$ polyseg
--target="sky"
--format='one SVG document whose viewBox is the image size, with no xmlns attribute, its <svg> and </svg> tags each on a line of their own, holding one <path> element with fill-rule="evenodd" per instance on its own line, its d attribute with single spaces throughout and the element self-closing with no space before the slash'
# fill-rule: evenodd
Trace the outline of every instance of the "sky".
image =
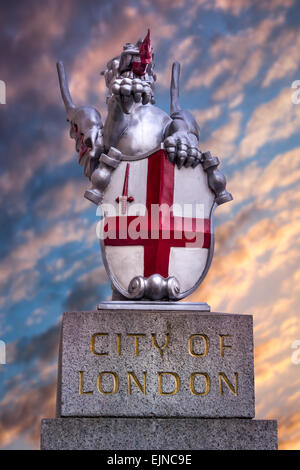
<svg viewBox="0 0 300 470">
<path fill-rule="evenodd" d="M 201 128 L 200 148 L 219 157 L 234 201 L 217 208 L 215 213 L 216 231 L 215 255 L 208 275 L 197 291 L 187 301 L 208 301 L 212 311 L 254 315 L 256 419 L 278 419 L 280 449 L 300 449 L 300 362 L 300 355 L 295 348 L 300 340 L 299 306 L 300 302 L 300 105 L 293 98 L 292 82 L 300 79 L 300 2 L 293 0 L 142 0 L 135 1 L 57 0 L 2 0 L 0 6 L 0 79 L 6 83 L 6 104 L 0 104 L 0 194 L 1 198 L 0 289 L 0 337 L 7 345 L 7 364 L 0 366 L 0 449 L 39 449 L 40 419 L 54 417 L 58 344 L 61 316 L 64 311 L 93 309 L 99 301 L 109 298 L 110 288 L 102 262 L 96 232 L 97 219 L 95 206 L 82 197 L 88 184 L 77 161 L 58 87 L 55 61 L 63 59 L 70 81 L 71 94 L 76 105 L 94 104 L 105 119 L 106 113 L 104 80 L 100 73 L 110 59 L 119 54 L 125 42 L 135 42 L 150 29 L 155 55 L 155 68 L 157 75 L 156 104 L 169 113 L 169 87 L 172 61 L 177 60 L 181 63 L 181 106 L 193 112 Z"/>
</svg>

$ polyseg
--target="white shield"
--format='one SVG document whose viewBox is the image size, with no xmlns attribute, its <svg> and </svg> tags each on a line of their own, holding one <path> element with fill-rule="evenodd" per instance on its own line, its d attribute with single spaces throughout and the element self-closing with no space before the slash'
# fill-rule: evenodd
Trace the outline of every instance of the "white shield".
<svg viewBox="0 0 300 470">
<path fill-rule="evenodd" d="M 103 215 L 101 245 L 103 260 L 114 288 L 127 298 L 133 298 L 129 286 L 132 280 L 138 276 L 146 279 L 159 274 L 163 279 L 176 278 L 179 288 L 176 298 L 181 299 L 192 293 L 203 280 L 209 268 L 212 259 L 214 240 L 212 217 L 215 206 L 215 195 L 208 186 L 207 175 L 200 164 L 195 168 L 178 168 L 168 160 L 165 151 L 160 149 L 142 159 L 130 161 L 122 161 L 113 173 L 110 184 L 105 194 L 102 206 Z"/>
</svg>

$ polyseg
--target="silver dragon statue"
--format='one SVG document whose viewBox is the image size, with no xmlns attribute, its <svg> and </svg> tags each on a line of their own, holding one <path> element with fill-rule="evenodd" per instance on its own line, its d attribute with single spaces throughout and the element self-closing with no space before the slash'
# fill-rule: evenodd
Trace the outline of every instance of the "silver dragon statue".
<svg viewBox="0 0 300 470">
<path fill-rule="evenodd" d="M 120 54 L 109 61 L 103 74 L 106 81 L 108 114 L 104 124 L 97 109 L 91 106 L 76 107 L 69 92 L 63 62 L 57 63 L 60 87 L 70 128 L 70 136 L 75 139 L 79 164 L 83 166 L 85 175 L 91 182 L 91 187 L 85 191 L 84 197 L 97 205 L 108 203 L 114 204 L 119 212 L 114 222 L 121 223 L 120 218 L 126 216 L 132 224 L 136 218 L 146 217 L 139 208 L 141 203 L 147 208 L 152 204 L 202 204 L 204 211 L 201 217 L 194 216 L 202 221 L 202 245 L 189 246 L 185 234 L 178 243 L 178 231 L 183 235 L 183 230 L 174 229 L 180 220 L 185 221 L 186 217 L 171 210 L 171 219 L 166 223 L 160 219 L 158 238 L 149 243 L 148 231 L 144 240 L 131 240 L 129 235 L 113 238 L 108 235 L 101 243 L 103 259 L 115 293 L 124 299 L 179 300 L 193 292 L 205 277 L 212 259 L 214 239 L 212 224 L 212 217 L 215 207 L 232 199 L 231 194 L 226 191 L 226 179 L 218 169 L 219 160 L 208 152 L 202 153 L 199 148 L 200 130 L 195 118 L 189 111 L 181 109 L 179 102 L 179 86 L 180 64 L 173 62 L 170 90 L 170 116 L 155 105 L 154 91 L 156 79 L 154 68 L 154 56 L 149 29 L 146 37 L 135 44 L 127 43 Z M 164 235 L 167 230 L 169 234 L 171 227 L 171 234 L 166 245 Z M 196 230 L 192 227 L 191 231 L 196 237 Z"/>
</svg>

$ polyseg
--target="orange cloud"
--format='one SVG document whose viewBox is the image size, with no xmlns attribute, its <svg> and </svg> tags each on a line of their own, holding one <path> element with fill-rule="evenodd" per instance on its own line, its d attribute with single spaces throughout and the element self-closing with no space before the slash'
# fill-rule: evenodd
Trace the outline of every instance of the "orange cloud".
<svg viewBox="0 0 300 470">
<path fill-rule="evenodd" d="M 215 130 L 206 141 L 200 143 L 200 147 L 202 151 L 206 150 L 210 150 L 213 154 L 217 154 L 221 159 L 232 157 L 230 158 L 234 158 L 235 153 L 236 149 L 236 139 L 240 136 L 240 131 L 242 115 L 239 111 L 232 111 L 229 116 L 229 121 L 224 125 Z"/>
<path fill-rule="evenodd" d="M 17 440 L 20 436 L 24 436 L 28 443 L 38 449 L 40 440 L 40 428 L 41 418 L 55 417 L 56 393 L 56 381 L 49 384 L 38 387 L 33 387 L 25 390 L 21 387 L 17 386 L 13 389 L 9 391 L 0 404 L 0 413 L 1 417 L 0 424 L 0 443 L 1 447 L 5 447 Z"/>
<path fill-rule="evenodd" d="M 284 153 L 278 155 L 265 167 L 260 167 L 256 161 L 249 164 L 243 169 L 234 173 L 230 180 L 230 189 L 232 193 L 236 195 L 235 199 L 236 203 L 241 203 L 251 199 L 259 199 L 260 204 L 263 204 L 270 192 L 275 189 L 286 189 L 291 185 L 300 180 L 300 146 L 296 148 Z M 274 203 L 277 207 L 284 202 L 279 194 L 278 198 Z M 291 195 L 296 195 L 294 190 Z"/>
<path fill-rule="evenodd" d="M 205 125 L 209 121 L 217 119 L 221 114 L 222 113 L 222 109 L 220 105 L 214 105 L 210 107 L 205 109 L 199 109 L 189 110 L 191 111 L 200 127 L 200 128 Z"/>
</svg>

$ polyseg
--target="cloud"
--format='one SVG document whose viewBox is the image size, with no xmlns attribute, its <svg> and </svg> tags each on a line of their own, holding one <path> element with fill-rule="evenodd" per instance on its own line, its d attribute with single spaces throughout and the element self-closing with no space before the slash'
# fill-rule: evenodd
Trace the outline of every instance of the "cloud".
<svg viewBox="0 0 300 470">
<path fill-rule="evenodd" d="M 46 315 L 46 311 L 44 309 L 40 308 L 36 308 L 27 318 L 26 323 L 27 326 L 31 326 L 34 325 L 39 324 L 43 321 L 43 317 Z"/>
<path fill-rule="evenodd" d="M 265 49 L 268 49 L 268 40 L 275 29 L 284 23 L 284 15 L 281 14 L 275 17 L 268 17 L 260 22 L 256 27 L 252 26 L 246 29 L 241 30 L 235 34 L 227 34 L 215 39 L 209 50 L 210 64 L 207 60 L 207 52 L 205 52 L 205 61 L 206 59 L 205 73 L 200 74 L 198 70 L 193 73 L 186 84 L 185 89 L 190 90 L 200 87 L 211 87 L 218 77 L 219 81 L 212 97 L 218 101 L 233 99 L 244 90 L 245 86 L 256 78 L 263 64 L 265 53 Z"/>
<path fill-rule="evenodd" d="M 66 163 L 74 158 L 74 142 L 69 138 L 67 128 L 60 133 L 54 135 L 55 136 L 47 135 L 40 133 L 37 139 L 29 143 L 25 143 L 21 140 L 12 142 L 11 154 L 12 158 L 6 160 L 7 169 L 3 171 L 0 177 L 0 195 L 8 201 L 6 208 L 10 213 L 24 212 L 26 209 L 26 197 L 29 193 L 24 194 L 30 181 L 34 182 L 39 172 L 47 166 L 50 170 Z"/>
<path fill-rule="evenodd" d="M 258 150 L 268 143 L 272 143 L 286 139 L 294 134 L 299 132 L 300 106 L 294 105 L 291 100 L 291 89 L 287 88 L 281 91 L 279 95 L 267 102 L 259 105 L 254 111 L 247 124 L 245 131 L 245 135 L 240 143 L 239 154 L 240 158 L 249 158 L 255 155 Z"/>
<path fill-rule="evenodd" d="M 201 128 L 206 125 L 209 121 L 215 120 L 219 117 L 221 116 L 222 111 L 222 107 L 219 105 L 215 104 L 215 105 L 208 107 L 210 108 L 202 109 L 194 109 L 190 110 L 194 116 L 196 120 L 200 127 Z"/>
<path fill-rule="evenodd" d="M 55 72 L 55 60 L 52 49 L 53 42 L 62 39 L 65 33 L 66 25 L 70 19 L 72 14 L 72 7 L 70 3 L 59 4 L 58 2 L 45 1 L 42 8 L 35 2 L 30 0 L 25 3 L 19 5 L 16 21 L 17 25 L 15 34 L 11 35 L 8 43 L 4 42 L 2 47 L 6 47 L 5 56 L 8 57 L 8 49 L 10 54 L 9 68 L 6 63 L 2 65 L 6 68 L 5 76 L 8 84 L 7 91 L 7 102 L 10 104 L 26 94 L 33 91 L 42 97 L 40 103 L 42 107 L 46 104 L 51 104 L 56 97 L 55 94 L 57 91 Z M 22 80 L 17 72 L 20 66 L 22 69 Z"/>
<path fill-rule="evenodd" d="M 176 9 L 189 8 L 195 14 L 199 8 L 203 10 L 214 10 L 212 11 L 227 13 L 231 15 L 238 16 L 245 12 L 245 10 L 254 9 L 269 11 L 273 11 L 279 8 L 281 9 L 290 7 L 294 4 L 295 0 L 191 0 L 188 4 L 183 0 L 176 0 L 171 3 L 167 0 L 154 0 L 150 2 L 160 8 L 158 9 L 163 12 L 170 9 Z M 144 0 L 143 3 L 148 4 L 150 3 L 148 0 Z"/>
<path fill-rule="evenodd" d="M 182 37 L 178 40 L 174 40 L 172 45 L 168 52 L 168 59 L 164 69 L 157 71 L 157 81 L 159 89 L 168 88 L 170 87 L 172 66 L 173 62 L 178 61 L 181 65 L 181 76 L 184 72 L 188 65 L 195 63 L 197 58 L 201 52 L 201 46 L 200 44 L 201 40 L 199 35 L 187 35 L 189 36 Z"/>
<path fill-rule="evenodd" d="M 10 361 L 19 364 L 23 362 L 28 363 L 32 361 L 37 361 L 40 367 L 57 359 L 58 353 L 58 349 L 60 326 L 55 325 L 42 333 L 33 337 L 25 337 L 21 338 L 14 344 L 12 349 L 13 351 Z"/>
<path fill-rule="evenodd" d="M 5 285 L 11 279 L 23 271 L 33 269 L 39 260 L 45 257 L 50 252 L 52 248 L 64 245 L 68 243 L 81 241 L 87 238 L 86 225 L 86 221 L 81 220 L 69 221 L 61 220 L 56 224 L 37 234 L 32 230 L 23 231 L 23 238 L 22 243 L 15 247 L 16 248 L 4 258 L 1 265 L 0 278 L 0 284 Z"/>
<path fill-rule="evenodd" d="M 200 147 L 203 151 L 210 150 L 212 154 L 216 154 L 220 156 L 221 160 L 225 158 L 232 157 L 234 156 L 236 147 L 236 141 L 240 134 L 242 115 L 239 111 L 232 111 L 229 116 L 228 122 L 215 130 L 206 141 L 200 143 Z"/>
<path fill-rule="evenodd" d="M 11 302 L 16 303 L 20 301 L 32 298 L 36 293 L 36 288 L 38 280 L 38 273 L 34 270 L 25 270 L 24 272 L 16 273 L 14 277 L 11 282 L 8 292 L 9 297 Z"/>
<path fill-rule="evenodd" d="M 256 7 L 263 10 L 267 10 L 272 11 L 277 9 L 278 7 L 283 8 L 287 8 L 294 4 L 294 0 L 198 0 L 197 3 L 202 7 L 208 9 L 220 10 L 224 12 L 229 13 L 233 15 L 238 16 L 247 9 Z"/>
<path fill-rule="evenodd" d="M 69 180 L 60 182 L 45 192 L 37 201 L 35 205 L 36 215 L 39 217 L 45 217 L 48 219 L 55 219 L 63 216 L 80 213 L 87 210 L 90 206 L 90 202 L 83 197 L 85 191 L 90 185 L 89 181 L 82 176 L 80 179 Z"/>
<path fill-rule="evenodd" d="M 279 434 L 280 450 L 300 450 L 300 433 L 299 429 L 300 413 L 294 412 L 296 413 L 291 414 L 285 418 L 281 419 L 281 424 L 279 430 Z"/>
<path fill-rule="evenodd" d="M 66 299 L 65 304 L 65 310 L 70 311 L 86 310 L 90 308 L 96 308 L 96 305 L 102 300 L 106 298 L 109 290 L 108 286 L 109 282 L 104 266 L 100 266 L 92 271 L 84 274 L 79 278 Z"/>
<path fill-rule="evenodd" d="M 0 445 L 3 447 L 7 446 L 20 437 L 23 436 L 28 443 L 38 449 L 40 438 L 40 428 L 41 418 L 55 417 L 56 385 L 56 380 L 48 384 L 39 386 L 27 383 L 27 387 L 19 385 L 9 391 L 4 399 L 0 404 Z"/>
<path fill-rule="evenodd" d="M 235 199 L 236 203 L 241 203 L 258 198 L 260 204 L 263 204 L 263 199 L 266 200 L 269 193 L 274 190 L 285 189 L 297 182 L 300 181 L 300 146 L 296 148 L 284 153 L 278 155 L 265 167 L 260 166 L 257 162 L 252 162 L 243 169 L 235 172 L 230 180 L 230 190 L 236 195 Z M 272 202 L 279 208 L 281 201 L 280 195 L 277 200 Z M 297 193 L 293 190 L 295 197 Z M 288 197 L 286 192 L 284 197 Z"/>
<path fill-rule="evenodd" d="M 201 87 L 202 86 L 207 87 L 211 86 L 215 79 L 219 76 L 225 72 L 230 70 L 231 64 L 230 60 L 228 58 L 224 58 L 219 61 L 208 66 L 205 74 L 200 74 L 199 71 L 195 71 L 191 76 L 187 82 L 185 86 L 185 90 L 189 91 L 190 90 Z"/>
<path fill-rule="evenodd" d="M 244 94 L 242 92 L 232 99 L 232 100 L 229 104 L 229 108 L 232 109 L 237 107 L 243 102 L 244 98 Z"/>
<path fill-rule="evenodd" d="M 40 423 L 42 418 L 54 417 L 55 413 L 57 360 L 60 328 L 58 324 L 33 337 L 26 336 L 9 345 L 8 355 L 10 363 L 18 366 L 23 365 L 23 372 L 14 376 L 5 383 L 4 395 L 0 403 L 0 443 L 1 447 L 9 446 L 15 441 L 22 436 L 29 445 L 38 448 L 40 439 Z"/>
<path fill-rule="evenodd" d="M 263 53 L 260 49 L 250 54 L 247 59 L 246 63 L 241 66 L 237 74 L 236 80 L 232 80 L 232 77 L 226 79 L 213 95 L 213 98 L 218 101 L 225 100 L 229 97 L 234 97 L 241 93 L 246 85 L 252 81 L 257 75 L 262 65 L 263 61 Z"/>
<path fill-rule="evenodd" d="M 267 87 L 275 81 L 282 79 L 286 79 L 288 76 L 292 77 L 292 74 L 296 72 L 300 63 L 299 53 L 300 43 L 300 35 L 299 31 L 287 30 L 282 32 L 279 37 L 274 39 L 271 48 L 275 59 L 265 75 L 262 85 L 263 87 Z"/>
</svg>

